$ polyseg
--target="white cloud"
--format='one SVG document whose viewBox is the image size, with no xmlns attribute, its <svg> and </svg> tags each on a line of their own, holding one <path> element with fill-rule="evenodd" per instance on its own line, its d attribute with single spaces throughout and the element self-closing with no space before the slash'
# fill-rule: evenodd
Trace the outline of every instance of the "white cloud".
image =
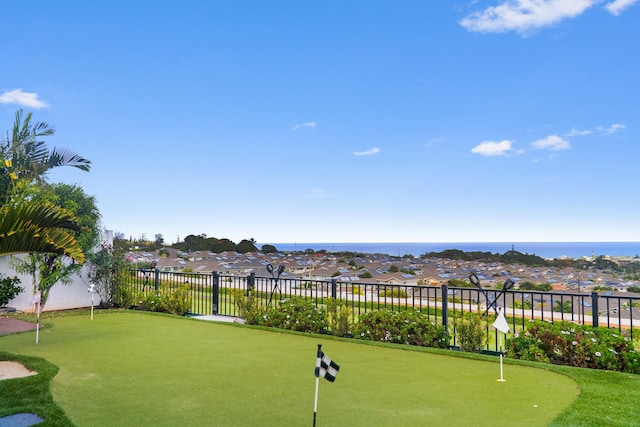
<svg viewBox="0 0 640 427">
<path fill-rule="evenodd" d="M 512 145 L 512 141 L 507 140 L 503 140 L 498 142 L 490 141 L 484 141 L 480 144 L 472 148 L 471 152 L 475 154 L 486 156 L 497 156 L 508 155 L 513 150 Z"/>
<path fill-rule="evenodd" d="M 614 0 L 606 5 L 605 8 L 612 14 L 617 16 L 621 14 L 624 10 L 631 6 L 639 0 Z"/>
<path fill-rule="evenodd" d="M 37 93 L 24 92 L 22 89 L 17 89 L 5 92 L 0 95 L 0 104 L 13 104 L 26 107 L 35 108 L 43 108 L 48 106 L 48 104 L 40 99 Z"/>
<path fill-rule="evenodd" d="M 363 156 L 374 155 L 378 154 L 381 150 L 378 148 L 375 147 L 368 150 L 360 152 L 353 152 L 354 155 L 359 156 Z"/>
<path fill-rule="evenodd" d="M 542 27 L 552 25 L 564 19 L 571 18 L 579 15 L 602 0 L 505 0 L 497 6 L 489 7 L 482 11 L 475 12 L 467 16 L 460 21 L 461 25 L 470 31 L 483 32 L 498 32 L 516 31 L 523 33 Z M 630 0 L 615 0 L 619 2 Z"/>
<path fill-rule="evenodd" d="M 292 130 L 297 130 L 306 128 L 313 129 L 317 127 L 317 122 L 315 121 L 311 121 L 313 122 L 308 122 L 301 124 L 299 124 L 293 127 Z"/>
<path fill-rule="evenodd" d="M 571 148 L 570 142 L 557 135 L 550 135 L 545 138 L 539 140 L 532 143 L 532 146 L 537 149 L 547 149 L 553 151 L 559 151 Z"/>
<path fill-rule="evenodd" d="M 567 137 L 580 136 L 584 136 L 589 135 L 593 133 L 593 131 L 589 130 L 580 130 L 573 128 L 572 130 L 567 133 L 563 135 Z"/>
<path fill-rule="evenodd" d="M 609 135 L 615 133 L 620 130 L 625 129 L 626 129 L 626 126 L 622 124 L 612 124 L 609 128 L 605 128 L 601 126 L 599 126 L 596 128 L 598 132 L 605 133 L 603 134 Z"/>
</svg>

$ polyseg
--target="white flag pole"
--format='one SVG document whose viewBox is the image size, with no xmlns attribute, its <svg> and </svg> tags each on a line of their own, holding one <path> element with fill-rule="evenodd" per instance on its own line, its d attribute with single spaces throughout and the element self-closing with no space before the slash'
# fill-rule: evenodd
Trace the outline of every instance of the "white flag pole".
<svg viewBox="0 0 640 427">
<path fill-rule="evenodd" d="M 41 302 L 41 291 L 37 290 L 33 298 L 32 303 L 37 311 L 36 335 L 36 338 L 35 343 L 37 344 L 39 341 L 39 324 L 40 320 Z"/>
<path fill-rule="evenodd" d="M 500 378 L 498 381 L 502 382 L 507 381 L 504 379 L 503 372 L 503 352 L 502 337 L 503 333 L 500 332 L 499 335 L 500 358 Z"/>
<path fill-rule="evenodd" d="M 91 285 L 88 290 L 91 294 L 91 320 L 93 320 L 94 316 L 94 297 L 95 289 L 94 284 L 91 284 Z"/>
<path fill-rule="evenodd" d="M 316 425 L 317 406 L 318 398 L 318 393 L 319 377 L 316 377 L 315 392 L 314 408 L 313 425 L 315 427 Z"/>
<path fill-rule="evenodd" d="M 40 313 L 40 302 L 38 299 L 37 306 L 37 315 L 36 334 L 36 338 L 35 342 L 36 344 L 39 343 L 39 331 Z"/>
</svg>

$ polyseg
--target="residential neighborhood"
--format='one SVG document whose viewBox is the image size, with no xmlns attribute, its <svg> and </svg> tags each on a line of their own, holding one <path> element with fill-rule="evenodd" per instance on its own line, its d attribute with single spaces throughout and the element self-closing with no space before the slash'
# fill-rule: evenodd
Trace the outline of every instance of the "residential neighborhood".
<svg viewBox="0 0 640 427">
<path fill-rule="evenodd" d="M 470 274 L 476 274 L 484 287 L 493 287 L 509 278 L 517 284 L 524 281 L 550 284 L 554 291 L 581 292 L 600 290 L 607 292 L 626 292 L 629 286 L 636 286 L 637 282 L 628 280 L 612 271 L 596 270 L 585 270 L 569 267 L 534 267 L 516 264 L 488 263 L 437 258 L 408 256 L 398 257 L 385 254 L 354 254 L 318 252 L 270 253 L 255 252 L 243 254 L 235 252 L 216 253 L 205 251 L 182 252 L 171 247 L 152 252 L 130 251 L 127 255 L 128 260 L 141 268 L 148 268 L 153 261 L 157 269 L 164 271 L 200 273 L 218 272 L 223 275 L 244 276 L 252 273 L 260 277 L 270 277 L 267 265 L 284 266 L 283 278 L 305 278 L 322 281 L 336 279 L 341 282 L 358 282 L 382 284 L 416 286 L 440 286 L 452 280 L 467 280 Z M 611 259 L 615 262 L 626 262 L 622 260 Z"/>
</svg>

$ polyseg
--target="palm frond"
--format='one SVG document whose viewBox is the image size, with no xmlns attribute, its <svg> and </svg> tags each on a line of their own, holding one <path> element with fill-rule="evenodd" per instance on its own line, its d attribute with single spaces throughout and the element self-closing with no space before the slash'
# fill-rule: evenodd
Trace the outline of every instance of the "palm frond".
<svg viewBox="0 0 640 427">
<path fill-rule="evenodd" d="M 54 253 L 66 255 L 80 263 L 84 262 L 85 256 L 78 242 L 70 231 L 80 231 L 81 227 L 74 221 L 74 216 L 69 212 L 49 203 L 22 203 L 7 205 L 0 207 L 0 216 L 2 220 L 0 227 L 0 255 L 4 255 L 20 253 Z"/>
<path fill-rule="evenodd" d="M 91 161 L 88 160 L 70 150 L 62 148 L 63 149 L 54 148 L 50 154 L 47 163 L 48 169 L 60 166 L 71 166 L 87 172 L 90 171 L 91 166 Z"/>
</svg>

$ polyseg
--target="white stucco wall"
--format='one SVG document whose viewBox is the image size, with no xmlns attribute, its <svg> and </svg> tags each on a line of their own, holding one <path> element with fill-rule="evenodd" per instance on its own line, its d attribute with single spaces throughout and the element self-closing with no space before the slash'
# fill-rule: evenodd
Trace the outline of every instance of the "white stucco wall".
<svg viewBox="0 0 640 427">
<path fill-rule="evenodd" d="M 90 283 L 86 274 L 87 265 L 82 268 L 81 275 L 72 277 L 72 283 L 68 285 L 58 283 L 51 288 L 49 296 L 43 311 L 49 311 L 87 307 L 91 307 L 91 294 L 88 290 Z M 11 268 L 10 264 L 11 256 L 2 256 L 0 259 L 0 272 L 7 276 L 16 276 L 20 278 L 21 282 L 20 286 L 25 290 L 9 302 L 6 306 L 25 312 L 33 311 L 34 307 L 31 304 L 34 293 L 34 288 L 31 276 L 17 273 Z M 103 241 L 109 245 L 113 245 L 113 233 L 110 229 L 103 232 Z M 97 293 L 93 295 L 95 305 L 100 304 L 100 298 Z"/>
<path fill-rule="evenodd" d="M 91 293 L 87 291 L 90 284 L 86 276 L 85 271 L 86 267 L 83 267 L 81 276 L 74 276 L 71 285 L 66 285 L 59 283 L 55 285 L 51 288 L 48 300 L 43 311 L 48 311 L 87 307 L 91 307 Z M 20 286 L 25 290 L 9 302 L 7 306 L 12 307 L 20 311 L 26 312 L 33 311 L 34 307 L 30 304 L 33 298 L 33 285 L 31 276 L 17 273 L 10 267 L 10 262 L 11 256 L 0 257 L 0 272 L 7 276 L 16 276 L 20 278 L 21 282 Z M 94 300 L 96 305 L 100 302 L 98 294 L 94 294 Z"/>
</svg>

